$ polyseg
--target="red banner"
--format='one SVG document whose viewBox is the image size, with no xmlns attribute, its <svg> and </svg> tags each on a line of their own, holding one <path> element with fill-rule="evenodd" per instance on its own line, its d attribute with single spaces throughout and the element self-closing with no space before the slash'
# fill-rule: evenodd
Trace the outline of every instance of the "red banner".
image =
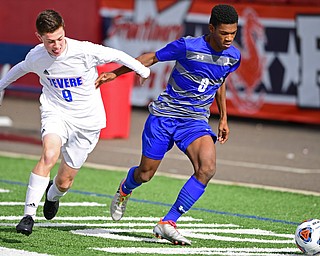
<svg viewBox="0 0 320 256">
<path fill-rule="evenodd" d="M 314 28 L 320 27 L 320 5 L 284 5 L 248 4 L 234 4 L 240 16 L 239 27 L 235 43 L 242 53 L 242 62 L 240 68 L 228 78 L 227 85 L 228 111 L 229 115 L 276 120 L 282 120 L 315 124 L 320 124 L 320 53 L 319 44 L 320 30 Z M 139 0 L 123 1 L 101 0 L 100 14 L 103 18 L 104 44 L 123 50 L 133 56 L 137 56 L 145 52 L 158 50 L 169 42 L 183 36 L 190 35 L 197 36 L 208 33 L 208 23 L 211 9 L 214 4 L 210 1 L 147 1 Z M 134 86 L 132 94 L 132 104 L 138 106 L 145 106 L 161 92 L 165 86 L 172 67 L 174 63 L 159 63 L 152 67 L 152 76 L 144 87 Z M 212 107 L 212 112 L 216 112 L 216 108 Z"/>
</svg>

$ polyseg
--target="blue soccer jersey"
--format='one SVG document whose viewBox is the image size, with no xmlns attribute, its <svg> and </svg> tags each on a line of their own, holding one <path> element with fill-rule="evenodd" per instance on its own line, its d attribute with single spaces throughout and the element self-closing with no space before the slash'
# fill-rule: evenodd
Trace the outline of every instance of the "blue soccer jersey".
<svg viewBox="0 0 320 256">
<path fill-rule="evenodd" d="M 184 37 L 170 43 L 156 52 L 156 56 L 159 61 L 170 61 L 175 60 L 176 62 L 169 79 L 166 89 L 159 95 L 158 99 L 152 102 L 149 106 L 150 113 L 159 116 L 168 116 L 182 118 L 204 119 L 208 120 L 210 113 L 210 107 L 214 100 L 216 92 L 225 80 L 229 73 L 233 72 L 239 67 L 241 58 L 240 51 L 233 46 L 221 52 L 216 52 L 205 40 L 205 35 L 200 37 Z"/>
</svg>

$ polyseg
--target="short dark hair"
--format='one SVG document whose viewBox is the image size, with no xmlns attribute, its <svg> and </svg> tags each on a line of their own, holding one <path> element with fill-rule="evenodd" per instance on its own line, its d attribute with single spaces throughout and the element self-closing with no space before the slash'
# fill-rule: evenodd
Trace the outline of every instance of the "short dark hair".
<svg viewBox="0 0 320 256">
<path fill-rule="evenodd" d="M 224 4 L 220 4 L 213 7 L 211 12 L 210 23 L 211 24 L 215 27 L 216 27 L 221 24 L 231 24 L 238 23 L 238 16 L 237 12 L 234 7 L 229 5 Z"/>
<path fill-rule="evenodd" d="M 52 33 L 61 27 L 64 27 L 65 26 L 64 21 L 61 15 L 57 12 L 53 10 L 45 10 L 40 13 L 39 14 L 36 20 L 36 27 L 37 31 L 40 35 L 44 35 L 46 33 Z"/>
</svg>

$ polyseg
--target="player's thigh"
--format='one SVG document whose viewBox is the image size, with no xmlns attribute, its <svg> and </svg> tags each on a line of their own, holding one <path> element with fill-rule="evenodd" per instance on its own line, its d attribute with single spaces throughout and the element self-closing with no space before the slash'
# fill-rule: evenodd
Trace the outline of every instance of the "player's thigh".
<svg viewBox="0 0 320 256">
<path fill-rule="evenodd" d="M 150 115 L 146 121 L 142 135 L 142 154 L 146 157 L 155 160 L 162 160 L 166 152 L 172 148 L 174 143 L 172 135 L 172 131 L 174 128 L 171 118 L 162 117 Z"/>
<path fill-rule="evenodd" d="M 215 145 L 213 141 L 211 136 L 206 135 L 198 138 L 191 143 L 187 149 L 186 153 L 192 164 L 194 168 L 194 174 L 197 179 L 202 183 L 206 185 L 211 179 L 214 175 L 216 171 L 216 154 Z"/>
<path fill-rule="evenodd" d="M 209 135 L 205 135 L 198 138 L 191 143 L 188 147 L 186 153 L 189 158 L 195 167 L 198 169 L 203 166 L 207 168 L 212 168 L 215 166 L 216 152 L 215 145 L 211 136 Z"/>
<path fill-rule="evenodd" d="M 68 141 L 62 146 L 61 151 L 66 164 L 72 168 L 76 169 L 80 169 L 86 160 L 88 156 L 92 151 L 96 145 L 99 139 L 100 130 L 86 130 L 78 129 L 75 127 L 69 127 L 69 134 Z"/>
<path fill-rule="evenodd" d="M 200 138 L 201 138 L 208 135 L 211 140 L 210 145 L 215 143 L 217 139 L 216 135 L 212 130 L 209 124 L 204 120 L 197 120 L 189 118 L 187 119 L 182 119 L 176 124 L 178 125 L 173 137 L 175 142 L 179 149 L 185 153 L 187 153 L 187 149 L 191 150 L 189 148 L 191 144 Z M 198 151 L 197 147 L 194 146 L 193 152 L 194 150 Z M 194 143 L 194 145 L 196 144 L 197 145 L 201 143 L 196 142 L 198 143 Z M 202 139 L 198 141 L 202 141 Z"/>
</svg>

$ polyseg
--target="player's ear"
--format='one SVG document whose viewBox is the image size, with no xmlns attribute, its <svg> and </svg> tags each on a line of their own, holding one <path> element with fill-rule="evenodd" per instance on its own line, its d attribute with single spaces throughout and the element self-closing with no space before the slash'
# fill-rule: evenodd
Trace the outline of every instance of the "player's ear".
<svg viewBox="0 0 320 256">
<path fill-rule="evenodd" d="M 35 32 L 36 37 L 37 37 L 40 42 L 43 42 L 41 35 L 37 32 Z"/>
<path fill-rule="evenodd" d="M 215 27 L 211 24 L 209 24 L 209 29 L 210 33 L 214 33 L 215 29 Z"/>
</svg>

